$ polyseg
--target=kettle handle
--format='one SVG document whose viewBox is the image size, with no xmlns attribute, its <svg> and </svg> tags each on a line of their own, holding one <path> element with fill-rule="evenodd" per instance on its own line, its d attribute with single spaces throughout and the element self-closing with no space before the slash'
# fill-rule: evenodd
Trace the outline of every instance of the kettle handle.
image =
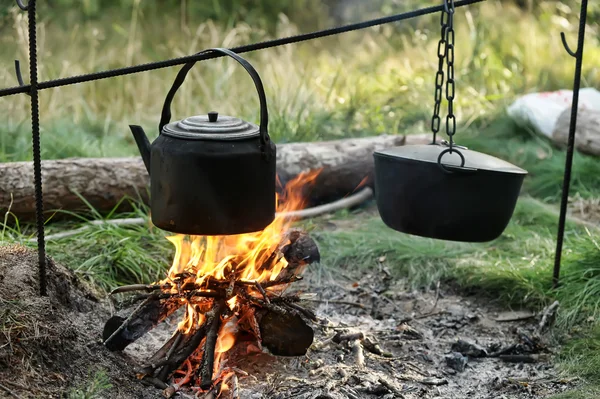
<svg viewBox="0 0 600 399">
<path fill-rule="evenodd" d="M 231 50 L 223 48 L 212 48 L 199 52 L 198 54 L 214 51 L 222 53 L 236 60 L 249 74 L 253 80 L 259 96 L 260 106 L 260 124 L 259 129 L 261 143 L 264 151 L 270 140 L 268 133 L 268 115 L 266 97 L 261 79 L 257 72 L 251 64 Z M 197 61 L 191 61 L 183 66 L 179 73 L 178 73 L 174 82 L 166 97 L 162 112 L 159 128 L 159 134 L 161 134 L 163 127 L 170 122 L 171 116 L 171 103 L 177 91 L 185 79 L 187 74 Z"/>
</svg>

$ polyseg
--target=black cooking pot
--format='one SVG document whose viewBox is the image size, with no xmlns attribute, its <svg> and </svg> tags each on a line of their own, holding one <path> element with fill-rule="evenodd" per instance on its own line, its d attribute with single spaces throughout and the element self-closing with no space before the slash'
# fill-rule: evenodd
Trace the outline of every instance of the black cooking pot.
<svg viewBox="0 0 600 399">
<path fill-rule="evenodd" d="M 268 136 L 268 116 L 266 98 L 261 80 L 257 72 L 247 61 L 228 49 L 217 48 L 206 50 L 223 53 L 236 60 L 251 76 L 257 89 L 260 103 L 260 126 L 229 116 L 219 115 L 216 111 L 170 123 L 171 114 L 170 107 L 173 97 L 195 62 L 191 62 L 183 66 L 167 96 L 163 108 L 158 137 L 151 145 L 142 128 L 134 125 L 130 127 L 151 178 L 151 196 L 150 201 L 152 222 L 157 227 L 172 232 L 197 235 L 221 235 L 240 234 L 262 230 L 274 220 L 276 205 L 276 148 Z"/>
<path fill-rule="evenodd" d="M 495 157 L 454 145 L 451 151 L 446 142 L 426 145 L 407 145 L 374 152 L 376 201 L 381 218 L 388 227 L 407 234 L 452 241 L 473 242 L 483 242 L 490 241 L 500 236 L 511 219 L 523 181 L 528 172 L 522 169 Z"/>
</svg>

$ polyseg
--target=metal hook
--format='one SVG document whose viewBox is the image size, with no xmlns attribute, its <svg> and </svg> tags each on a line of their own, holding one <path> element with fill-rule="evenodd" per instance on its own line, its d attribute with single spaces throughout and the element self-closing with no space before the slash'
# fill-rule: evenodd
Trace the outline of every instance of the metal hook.
<svg viewBox="0 0 600 399">
<path fill-rule="evenodd" d="M 578 56 L 579 49 L 578 49 L 575 51 L 571 50 L 571 49 L 566 40 L 566 37 L 564 32 L 561 32 L 561 39 L 564 47 L 568 54 L 575 58 Z"/>
<path fill-rule="evenodd" d="M 15 67 L 16 77 L 19 84 L 19 86 L 25 86 L 25 84 L 22 77 L 19 60 L 15 60 L 14 65 L 15 63 Z M 30 95 L 30 93 L 25 93 L 28 95 Z"/>
<path fill-rule="evenodd" d="M 23 4 L 21 0 L 16 0 L 16 2 L 20 9 L 24 11 L 28 11 L 29 7 L 29 4 L 25 5 Z"/>
</svg>

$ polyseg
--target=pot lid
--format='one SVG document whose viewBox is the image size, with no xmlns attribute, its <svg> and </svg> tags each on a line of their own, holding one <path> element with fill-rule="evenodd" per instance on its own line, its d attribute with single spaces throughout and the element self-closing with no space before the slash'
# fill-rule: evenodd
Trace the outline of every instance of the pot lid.
<svg viewBox="0 0 600 399">
<path fill-rule="evenodd" d="M 220 115 L 216 112 L 210 112 L 206 115 L 191 116 L 180 121 L 172 122 L 164 126 L 161 133 L 169 136 L 186 139 L 223 140 L 236 140 L 259 136 L 259 127 L 256 125 L 231 116 Z"/>
<path fill-rule="evenodd" d="M 420 162 L 437 163 L 441 152 L 449 149 L 448 145 L 437 143 L 436 144 L 410 145 L 395 147 L 374 152 L 381 156 L 399 159 L 406 159 Z M 470 150 L 465 147 L 454 145 L 454 148 L 460 152 L 464 157 L 464 168 L 519 174 L 527 174 L 527 171 L 501 159 L 483 153 Z M 454 150 L 452 153 L 447 152 L 442 156 L 441 163 L 446 166 L 461 167 L 461 158 Z"/>
</svg>

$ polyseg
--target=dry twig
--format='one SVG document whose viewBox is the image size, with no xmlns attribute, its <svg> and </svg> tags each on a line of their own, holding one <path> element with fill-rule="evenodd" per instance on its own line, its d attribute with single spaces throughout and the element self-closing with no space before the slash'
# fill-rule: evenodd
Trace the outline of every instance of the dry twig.
<svg viewBox="0 0 600 399">
<path fill-rule="evenodd" d="M 393 354 L 389 352 L 385 352 L 377 342 L 368 337 L 367 337 L 363 339 L 363 345 L 365 349 L 372 353 L 376 355 L 381 356 L 388 358 L 392 358 Z"/>
<path fill-rule="evenodd" d="M 502 361 L 512 363 L 536 363 L 539 361 L 544 361 L 545 359 L 544 355 L 534 354 L 522 354 L 520 355 L 500 355 L 499 357 Z"/>
<path fill-rule="evenodd" d="M 394 385 L 387 381 L 382 377 L 379 377 L 378 382 L 386 388 L 396 396 L 401 399 L 404 398 L 404 397 L 399 389 L 397 389 Z"/>
<path fill-rule="evenodd" d="M 221 315 L 226 308 L 225 301 L 219 300 L 214 306 L 212 310 L 207 315 L 207 320 L 204 322 L 209 326 L 206 336 L 200 371 L 201 375 L 201 383 L 200 387 L 203 389 L 207 389 L 213 385 L 213 374 L 216 343 L 218 336 L 219 329 L 221 325 Z"/>
<path fill-rule="evenodd" d="M 359 192 L 331 203 L 310 208 L 294 211 L 281 213 L 277 213 L 277 217 L 296 220 L 316 217 L 327 213 L 331 213 L 339 210 L 349 208 L 360 204 L 370 199 L 373 195 L 373 191 L 369 186 Z M 124 219 L 102 220 L 92 221 L 85 225 L 76 229 L 48 235 L 45 237 L 45 241 L 57 240 L 73 236 L 84 232 L 93 226 L 105 225 L 114 226 L 127 226 L 142 225 L 148 223 L 148 220 L 144 218 L 126 218 Z M 35 242 L 37 239 L 28 239 L 27 242 Z"/>
<path fill-rule="evenodd" d="M 152 292 L 163 288 L 168 289 L 168 286 L 155 285 L 139 284 L 132 284 L 134 285 L 129 285 L 118 287 L 111 291 L 108 295 L 112 295 L 120 293 L 140 291 Z"/>
<path fill-rule="evenodd" d="M 552 321 L 554 318 L 559 307 L 559 302 L 555 301 L 543 311 L 543 316 L 537 329 L 538 333 L 542 332 Z"/>
<path fill-rule="evenodd" d="M 436 285 L 436 288 L 435 301 L 433 306 L 429 312 L 428 313 L 428 314 L 432 314 L 433 312 L 437 307 L 438 301 L 439 301 L 440 291 L 440 282 L 439 279 Z"/>
<path fill-rule="evenodd" d="M 238 378 L 236 374 L 233 374 L 233 375 L 230 380 L 231 382 L 232 399 L 240 399 L 239 389 L 238 384 Z"/>
<path fill-rule="evenodd" d="M 337 300 L 329 300 L 309 299 L 303 299 L 303 300 L 312 302 L 329 304 L 329 303 L 333 304 L 337 304 L 346 305 L 357 307 L 363 309 L 367 309 L 365 308 L 367 307 L 362 304 L 356 302 Z"/>
<path fill-rule="evenodd" d="M 355 333 L 343 334 L 342 334 L 338 332 L 332 339 L 332 341 L 339 344 L 339 343 L 347 341 L 354 341 L 358 340 L 359 341 L 364 339 L 364 333 L 360 332 Z"/>
<path fill-rule="evenodd" d="M 0 389 L 5 391 L 6 393 L 15 398 L 20 399 L 20 396 L 19 396 L 8 388 L 1 384 L 0 385 Z"/>
<path fill-rule="evenodd" d="M 260 283 L 261 282 L 255 281 L 254 284 L 257 289 L 261 294 L 262 295 L 265 302 L 270 303 L 270 299 L 268 297 L 266 292 Z"/>
</svg>

